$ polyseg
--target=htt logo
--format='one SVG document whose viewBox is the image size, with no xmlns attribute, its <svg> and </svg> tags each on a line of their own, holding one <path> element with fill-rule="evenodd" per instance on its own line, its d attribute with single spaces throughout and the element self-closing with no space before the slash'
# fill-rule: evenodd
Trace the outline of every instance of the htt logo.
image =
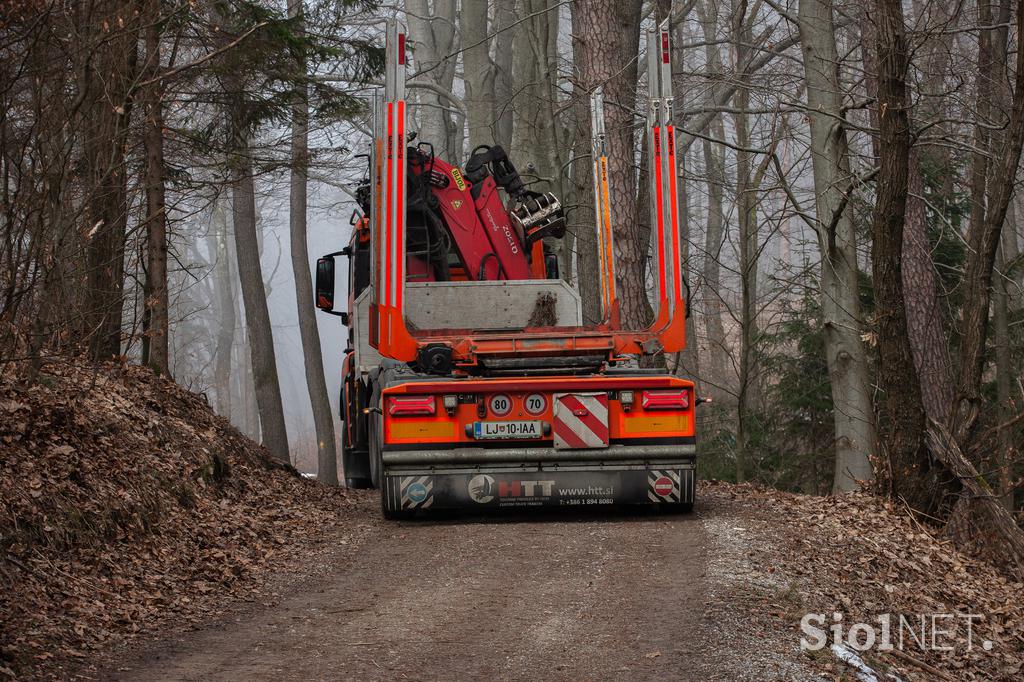
<svg viewBox="0 0 1024 682">
<path fill-rule="evenodd" d="M 544 481 L 529 480 L 525 481 L 500 481 L 498 484 L 498 498 L 511 497 L 533 497 L 538 495 L 537 490 L 540 489 L 540 495 L 547 497 L 551 496 L 553 492 L 554 481 Z"/>
<path fill-rule="evenodd" d="M 555 481 L 545 480 L 530 480 L 496 481 L 491 475 L 481 474 L 470 479 L 468 483 L 468 492 L 471 498 L 478 503 L 485 504 L 495 499 L 530 497 L 549 497 L 553 495 Z"/>
</svg>

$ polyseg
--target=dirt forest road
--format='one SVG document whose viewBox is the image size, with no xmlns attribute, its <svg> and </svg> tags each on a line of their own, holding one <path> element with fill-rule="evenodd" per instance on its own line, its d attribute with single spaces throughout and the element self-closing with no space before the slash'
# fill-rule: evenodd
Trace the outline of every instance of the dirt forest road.
<svg viewBox="0 0 1024 682">
<path fill-rule="evenodd" d="M 789 679 L 810 677 L 791 662 L 780 658 L 754 636 L 738 632 L 722 609 L 728 588 L 716 575 L 730 568 L 712 565 L 730 553 L 712 533 L 735 521 L 716 517 L 705 505 L 690 515 L 509 519 L 455 519 L 432 522 L 386 522 L 379 519 L 372 498 L 365 502 L 366 524 L 354 547 L 347 545 L 325 553 L 313 575 L 281 589 L 278 603 L 247 607 L 208 628 L 147 645 L 121 660 L 103 678 L 126 680 L 470 680 L 491 679 L 640 680 Z M 737 546 L 734 559 L 742 561 L 742 546 Z"/>
</svg>

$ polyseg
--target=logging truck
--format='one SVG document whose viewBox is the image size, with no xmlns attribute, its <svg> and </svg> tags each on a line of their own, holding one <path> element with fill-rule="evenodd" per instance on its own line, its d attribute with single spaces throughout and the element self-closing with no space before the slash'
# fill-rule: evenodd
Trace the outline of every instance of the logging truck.
<svg viewBox="0 0 1024 682">
<path fill-rule="evenodd" d="M 406 32 L 397 20 L 387 27 L 385 85 L 373 98 L 373 137 L 369 145 L 367 178 L 360 188 L 348 246 L 317 261 L 316 307 L 341 317 L 349 335 L 344 353 L 341 399 L 343 470 L 347 486 L 379 488 L 383 514 L 389 518 L 422 515 L 441 510 L 612 507 L 634 504 L 687 512 L 695 501 L 695 383 L 658 369 L 641 368 L 643 358 L 684 349 L 687 302 L 682 270 L 668 23 L 646 33 L 650 95 L 646 126 L 651 204 L 652 271 L 657 297 L 653 322 L 645 329 L 622 328 L 617 297 L 602 92 L 591 94 L 594 202 L 600 276 L 597 281 L 581 281 L 578 286 L 600 288 L 600 322 L 584 325 L 580 292 L 560 277 L 555 246 L 566 230 L 565 214 L 558 196 L 530 190 L 501 146 L 477 146 L 462 168 L 436 156 L 431 145 L 409 133 L 406 94 Z M 347 310 L 335 311 L 336 260 L 348 258 Z"/>
</svg>

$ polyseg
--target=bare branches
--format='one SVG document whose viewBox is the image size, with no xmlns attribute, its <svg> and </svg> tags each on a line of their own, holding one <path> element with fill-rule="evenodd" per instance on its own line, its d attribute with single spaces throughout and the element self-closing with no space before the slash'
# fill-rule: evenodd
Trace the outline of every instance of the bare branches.
<svg viewBox="0 0 1024 682">
<path fill-rule="evenodd" d="M 168 81 L 185 72 L 199 67 L 237 47 L 259 29 L 269 25 L 271 21 L 264 21 L 256 24 L 228 43 L 194 61 L 168 70 L 155 77 L 148 79 L 136 84 L 135 88 L 143 88 L 158 81 Z"/>
<path fill-rule="evenodd" d="M 463 46 L 458 50 L 448 53 L 435 64 L 427 68 L 418 70 L 410 75 L 409 78 L 413 79 L 426 74 L 441 66 L 441 64 L 456 57 L 465 51 L 472 48 L 488 42 L 494 37 L 517 26 L 522 23 L 528 21 L 534 17 L 545 13 L 557 10 L 562 6 L 571 4 L 572 0 L 562 0 L 556 4 L 541 10 L 526 15 L 507 25 L 500 28 L 477 41 L 468 45 Z"/>
</svg>

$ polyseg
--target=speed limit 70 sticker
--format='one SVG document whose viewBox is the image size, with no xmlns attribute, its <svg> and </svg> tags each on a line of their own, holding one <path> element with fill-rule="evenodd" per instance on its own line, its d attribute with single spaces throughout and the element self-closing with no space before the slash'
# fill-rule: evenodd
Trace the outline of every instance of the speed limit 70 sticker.
<svg viewBox="0 0 1024 682">
<path fill-rule="evenodd" d="M 527 395 L 524 401 L 524 409 L 530 414 L 536 416 L 543 414 L 547 407 L 547 399 L 545 395 L 537 393 Z"/>
</svg>

